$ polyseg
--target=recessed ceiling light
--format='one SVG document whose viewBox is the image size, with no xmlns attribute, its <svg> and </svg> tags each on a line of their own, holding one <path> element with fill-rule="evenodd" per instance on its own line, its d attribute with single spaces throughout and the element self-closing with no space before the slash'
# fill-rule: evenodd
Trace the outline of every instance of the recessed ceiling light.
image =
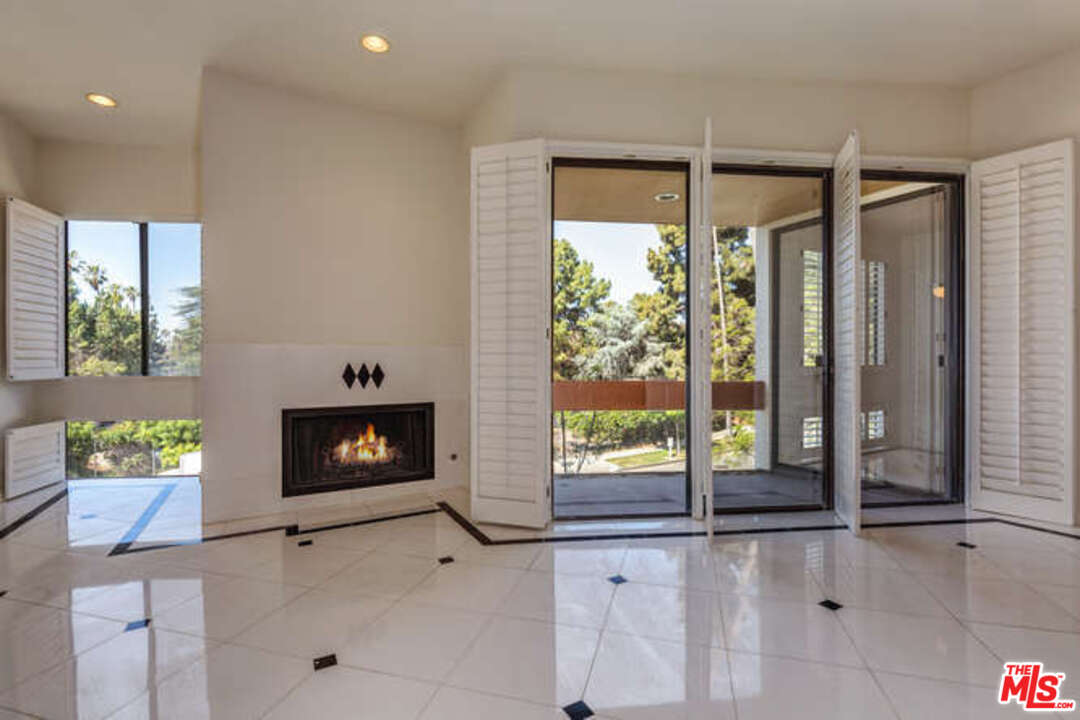
<svg viewBox="0 0 1080 720">
<path fill-rule="evenodd" d="M 387 53 L 390 49 L 390 44 L 387 38 L 378 34 L 367 34 L 361 37 L 360 42 L 361 46 L 370 52 L 378 54 Z"/>
<path fill-rule="evenodd" d="M 661 192 L 654 196 L 654 201 L 661 203 L 669 203 L 677 201 L 680 199 L 680 195 L 675 192 Z"/>
<path fill-rule="evenodd" d="M 86 100 L 99 106 L 109 108 L 115 108 L 118 104 L 114 98 L 105 94 L 91 92 L 85 95 Z"/>
</svg>

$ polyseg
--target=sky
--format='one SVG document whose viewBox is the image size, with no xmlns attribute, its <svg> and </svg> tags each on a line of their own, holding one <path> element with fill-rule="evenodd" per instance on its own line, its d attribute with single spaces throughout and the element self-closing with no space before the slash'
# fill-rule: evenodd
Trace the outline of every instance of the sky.
<svg viewBox="0 0 1080 720">
<path fill-rule="evenodd" d="M 198 224 L 184 223 L 150 223 L 149 230 L 150 301 L 163 328 L 175 331 L 183 322 L 174 312 L 174 307 L 181 299 L 178 290 L 185 286 L 201 284 L 201 229 Z M 75 251 L 84 262 L 103 265 L 111 282 L 140 289 L 139 247 L 139 229 L 137 223 L 123 222 L 71 221 L 68 226 L 68 251 Z M 89 292 L 89 288 L 80 281 L 79 286 L 81 292 Z"/>
<path fill-rule="evenodd" d="M 638 293 L 650 293 L 655 291 L 658 285 L 647 267 L 647 249 L 661 247 L 661 238 L 654 223 L 612 223 L 598 222 L 554 221 L 553 238 L 569 240 L 582 258 L 594 263 L 594 276 L 611 280 L 611 298 L 619 302 L 625 302 Z"/>
</svg>

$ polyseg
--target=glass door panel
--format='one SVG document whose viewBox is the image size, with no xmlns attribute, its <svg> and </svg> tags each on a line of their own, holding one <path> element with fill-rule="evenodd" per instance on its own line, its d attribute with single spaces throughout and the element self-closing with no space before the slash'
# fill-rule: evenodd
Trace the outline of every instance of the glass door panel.
<svg viewBox="0 0 1080 720">
<path fill-rule="evenodd" d="M 950 320 L 957 294 L 953 292 L 958 228 L 954 221 L 958 189 L 954 183 L 869 179 L 863 174 L 861 211 L 865 316 L 862 376 L 862 494 L 864 506 L 938 502 L 955 499 L 949 433 L 958 404 L 948 402 L 955 380 L 948 375 Z"/>
<path fill-rule="evenodd" d="M 687 436 L 687 279 L 689 275 L 687 233 L 689 169 L 684 163 L 555 160 L 553 172 L 552 407 L 554 506 L 555 518 L 664 515 L 688 513 Z"/>
<path fill-rule="evenodd" d="M 826 260 L 823 212 L 824 174 L 819 172 L 732 170 L 713 173 L 711 253 L 712 407 L 712 463 L 714 475 L 714 510 L 718 512 L 771 509 L 819 508 L 824 505 L 824 460 L 827 446 L 824 373 L 827 338 L 825 307 Z"/>
</svg>

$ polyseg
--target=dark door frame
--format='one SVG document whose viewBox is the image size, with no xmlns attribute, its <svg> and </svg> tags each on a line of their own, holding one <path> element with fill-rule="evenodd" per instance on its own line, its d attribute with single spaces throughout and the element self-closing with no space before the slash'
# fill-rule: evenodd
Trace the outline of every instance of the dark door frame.
<svg viewBox="0 0 1080 720">
<path fill-rule="evenodd" d="M 556 222 L 554 208 L 555 169 L 559 167 L 574 167 L 683 172 L 685 178 L 684 193 L 686 204 L 687 260 L 686 273 L 689 281 L 693 259 L 689 241 L 693 213 L 691 187 L 691 165 L 689 161 L 673 160 L 613 159 L 572 157 L 552 157 L 550 161 L 549 198 L 552 228 Z M 693 495 L 692 478 L 692 435 L 689 431 L 690 425 L 690 396 L 692 384 L 689 380 L 691 357 L 690 350 L 693 331 L 690 295 L 688 286 L 686 301 L 686 321 L 685 338 L 686 358 L 685 407 L 686 429 L 684 443 L 686 449 L 685 478 L 685 493 L 686 501 L 683 513 L 651 513 L 608 515 L 570 515 L 558 516 L 555 511 L 555 480 L 553 472 L 550 502 L 552 518 L 556 520 L 582 520 L 605 519 L 613 517 L 631 519 L 636 518 L 685 517 L 691 515 Z M 554 253 L 552 253 L 549 282 L 553 282 L 554 272 Z M 548 315 L 554 317 L 554 295 Z M 554 332 L 549 339 L 549 347 L 554 341 Z M 555 240 L 553 231 L 551 241 Z"/>
<path fill-rule="evenodd" d="M 966 219 L 965 175 L 959 174 L 897 170 L 876 170 L 864 169 L 861 173 L 861 180 L 874 180 L 936 183 L 947 188 L 945 209 L 947 254 L 948 266 L 946 272 L 946 340 L 945 363 L 946 370 L 945 413 L 945 465 L 947 496 L 941 499 L 904 502 L 862 503 L 862 507 L 886 507 L 916 505 L 950 504 L 964 501 L 966 462 L 966 426 L 965 405 L 966 383 L 966 249 L 965 245 Z M 863 208 L 879 207 L 919 196 L 920 191 L 910 194 L 874 203 Z M 937 190 L 928 189 L 921 194 Z"/>
<path fill-rule="evenodd" d="M 814 504 L 718 508 L 714 506 L 714 515 L 768 512 L 788 512 L 828 510 L 833 508 L 834 492 L 832 437 L 833 360 L 832 345 L 833 330 L 832 303 L 833 206 L 832 189 L 833 169 L 828 167 L 757 165 L 713 163 L 712 174 L 790 177 L 808 177 L 820 179 L 822 185 L 821 206 L 823 286 L 822 431 L 822 503 Z M 778 327 L 775 322 L 769 332 L 772 337 L 770 352 L 772 356 L 769 395 L 770 407 L 776 407 L 778 392 L 776 378 L 777 366 L 776 360 Z M 775 298 L 779 286 L 775 282 L 770 291 Z M 773 413 L 773 430 L 778 416 Z"/>
</svg>

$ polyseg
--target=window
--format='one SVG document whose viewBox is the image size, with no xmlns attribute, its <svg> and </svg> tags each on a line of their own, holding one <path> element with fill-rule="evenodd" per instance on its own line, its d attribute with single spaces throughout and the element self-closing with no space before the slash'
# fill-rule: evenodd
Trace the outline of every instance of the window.
<svg viewBox="0 0 1080 720">
<path fill-rule="evenodd" d="M 803 330 L 803 348 L 802 363 L 804 367 L 818 367 L 822 366 L 823 348 L 823 295 L 822 252 L 817 250 L 802 250 L 803 272 L 802 310 Z"/>
<path fill-rule="evenodd" d="M 72 221 L 68 223 L 67 326 L 67 375 L 199 375 L 201 363 L 201 225 L 190 223 L 145 223 Z"/>
<path fill-rule="evenodd" d="M 877 440 L 885 437 L 885 414 L 884 410 L 872 410 L 867 414 L 866 431 L 866 436 L 868 440 Z"/>
<path fill-rule="evenodd" d="M 822 419 L 820 416 L 803 418 L 802 425 L 802 445 L 803 449 L 817 449 L 822 447 Z"/>
<path fill-rule="evenodd" d="M 865 356 L 864 365 L 875 366 L 885 366 L 885 263 L 880 261 L 863 261 L 863 270 L 865 277 L 865 286 L 866 300 L 864 336 Z"/>
<path fill-rule="evenodd" d="M 198 475 L 201 468 L 202 422 L 196 419 L 171 419 L 167 420 L 127 420 L 111 422 L 69 421 L 66 425 L 66 456 L 67 478 L 72 479 L 102 477 L 149 477 L 159 475 Z"/>
</svg>

